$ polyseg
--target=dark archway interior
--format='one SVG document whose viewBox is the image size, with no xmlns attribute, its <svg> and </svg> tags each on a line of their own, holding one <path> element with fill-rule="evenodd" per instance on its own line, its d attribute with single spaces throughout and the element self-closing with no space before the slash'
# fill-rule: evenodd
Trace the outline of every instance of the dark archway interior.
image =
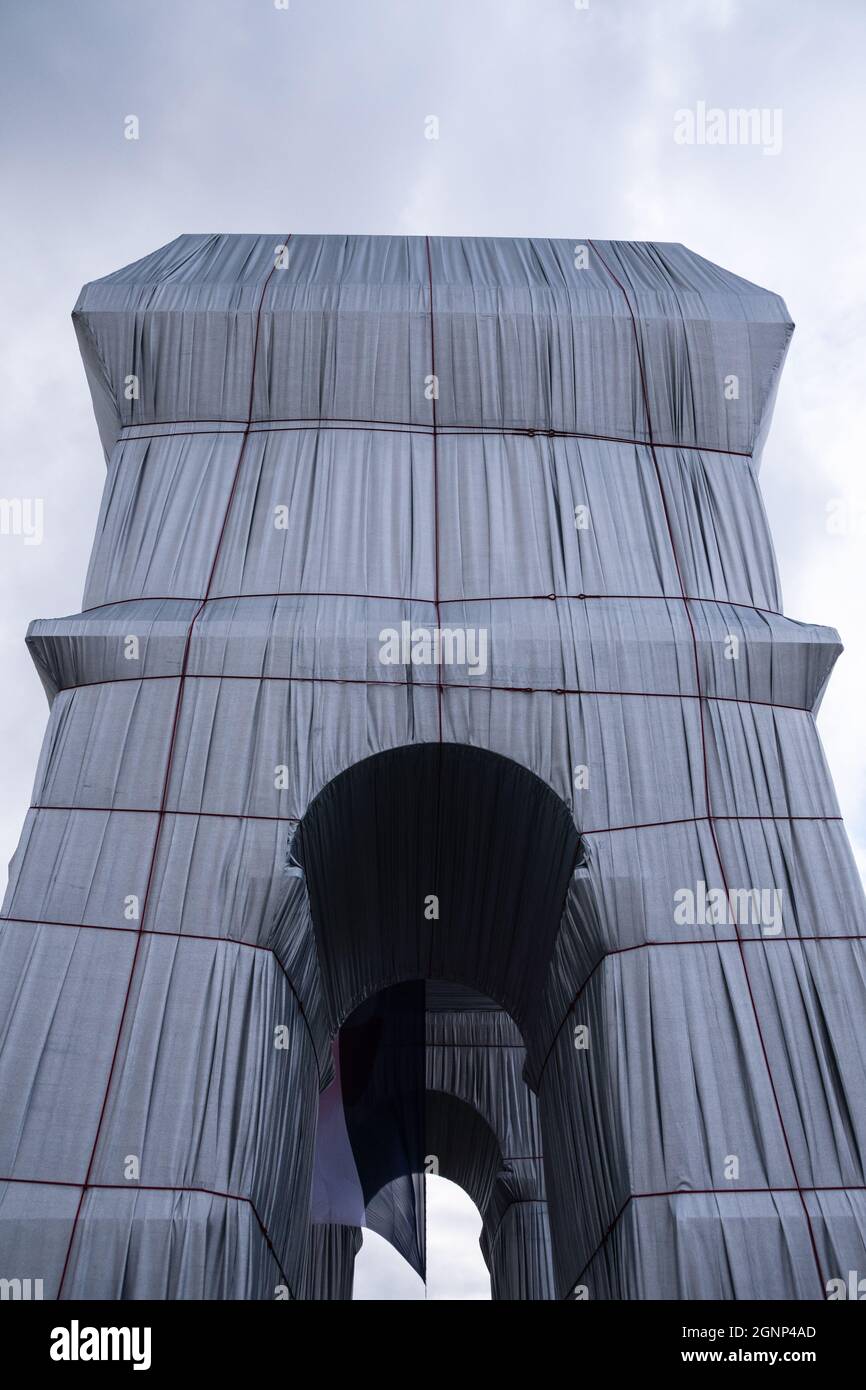
<svg viewBox="0 0 866 1390">
<path fill-rule="evenodd" d="M 425 1021 L 430 1009 L 453 1020 L 476 1007 L 486 1021 L 472 1046 L 495 1047 L 496 1020 L 505 1010 L 525 1041 L 541 1008 L 547 974 L 579 850 L 579 838 L 569 809 L 538 777 L 510 759 L 469 745 L 417 744 L 374 755 L 337 776 L 312 803 L 295 834 L 291 856 L 305 874 L 329 1027 L 339 1038 L 341 1104 L 357 1175 L 365 1225 L 385 1236 L 422 1275 L 425 1267 L 425 1160 L 435 1156 L 440 1174 L 457 1182 L 485 1213 L 503 1162 L 499 1143 L 481 1115 L 462 1099 L 428 1086 Z M 333 1158 L 319 1146 L 316 1162 L 326 1168 Z M 465 1048 L 467 1035 L 456 1022 L 455 1044 Z M 505 1107 L 522 1104 L 516 1094 L 500 1101 Z M 508 1084 L 523 1089 L 523 1077 Z"/>
<path fill-rule="evenodd" d="M 508 1011 L 526 1037 L 539 1004 L 568 886 L 578 856 L 579 838 L 568 808 L 544 782 L 520 765 L 500 755 L 466 745 L 441 743 L 412 745 L 374 755 L 337 776 L 311 804 L 296 833 L 291 852 L 306 876 L 330 1026 L 335 1031 L 359 1004 L 381 990 L 404 981 L 430 979 L 453 981 L 487 994 Z"/>
</svg>

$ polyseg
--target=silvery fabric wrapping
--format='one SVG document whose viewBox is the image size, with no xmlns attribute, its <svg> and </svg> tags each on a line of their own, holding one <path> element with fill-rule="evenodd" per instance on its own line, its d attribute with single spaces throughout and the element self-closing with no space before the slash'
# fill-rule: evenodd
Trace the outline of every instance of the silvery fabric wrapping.
<svg viewBox="0 0 866 1390">
<path fill-rule="evenodd" d="M 81 613 L 32 623 L 27 639 L 52 705 L 32 803 L 11 868 L 0 961 L 0 1275 L 44 1278 L 47 1296 L 267 1298 L 302 1295 L 309 1275 L 309 1211 L 318 1093 L 333 1077 L 329 1039 L 359 1001 L 419 970 L 491 996 L 520 1029 L 541 1139 L 556 1297 L 811 1299 L 866 1260 L 866 1010 L 863 899 L 813 717 L 841 644 L 834 630 L 784 617 L 756 469 L 792 327 L 783 301 L 676 245 L 528 240 L 292 236 L 187 236 L 83 290 L 74 317 L 109 469 Z M 290 848 L 300 820 L 321 793 L 341 845 L 350 802 L 327 789 L 363 760 L 421 747 L 469 749 L 456 765 L 435 753 L 450 792 L 434 826 L 479 807 L 471 850 L 446 866 L 463 929 L 418 918 L 435 885 L 403 882 L 405 935 L 366 933 L 364 950 L 333 950 L 349 933 L 310 908 L 341 868 L 323 833 L 311 882 Z M 380 633 L 403 624 L 486 632 L 485 666 L 383 665 Z M 512 846 L 533 883 L 568 871 L 556 918 L 495 894 Z M 733 895 L 747 888 L 778 891 L 782 920 L 737 922 Z M 676 921 L 681 891 L 721 893 L 733 920 Z M 505 1206 L 515 1239 L 540 1248 L 530 1202 Z M 377 881 L 359 883 L 361 918 L 373 922 Z M 551 831 L 532 839 L 528 807 Z M 571 864 L 563 815 L 579 848 Z M 361 800 L 361 823 L 382 808 Z"/>
<path fill-rule="evenodd" d="M 539 1301 L 555 1298 L 541 1140 L 536 1097 L 523 1080 L 525 1053 L 521 1034 L 510 1017 L 491 1000 L 452 986 L 428 985 L 426 1027 L 427 1155 L 436 1159 L 436 1171 L 460 1185 L 471 1196 L 483 1218 L 481 1248 L 491 1276 L 493 1299 Z"/>
<path fill-rule="evenodd" d="M 356 1255 L 362 1244 L 362 1233 L 357 1227 L 313 1222 L 310 1226 L 310 1249 L 306 1275 L 302 1289 L 302 1298 L 308 1301 L 350 1301 L 352 1296 Z"/>
</svg>

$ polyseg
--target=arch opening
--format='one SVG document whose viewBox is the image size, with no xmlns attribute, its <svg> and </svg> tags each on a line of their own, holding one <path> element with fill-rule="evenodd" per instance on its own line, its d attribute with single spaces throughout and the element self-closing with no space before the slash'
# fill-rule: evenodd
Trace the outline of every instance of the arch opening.
<svg viewBox="0 0 866 1390">
<path fill-rule="evenodd" d="M 335 1044 L 336 1094 L 322 1097 L 329 1114 L 326 1140 L 318 1143 L 314 1189 L 334 1193 L 342 1183 L 340 1203 L 314 1202 L 314 1219 L 356 1221 L 386 1237 L 421 1275 L 425 1268 L 425 1175 L 429 1159 L 471 1196 L 485 1223 L 481 1247 L 495 1287 L 496 1242 L 520 1204 L 544 1207 L 541 1243 L 548 1253 L 542 1155 L 534 1102 L 523 1078 L 525 1044 L 541 1008 L 549 966 L 581 844 L 570 811 L 549 787 L 523 765 L 486 750 L 459 744 L 417 744 L 374 755 L 335 777 L 310 805 L 295 834 L 290 857 L 306 879 L 325 1013 Z M 342 1200 L 354 1185 L 354 1206 Z"/>
<path fill-rule="evenodd" d="M 438 979 L 484 992 L 509 1013 L 525 1038 L 537 1012 L 580 842 L 569 808 L 539 777 L 511 759 L 467 744 L 413 744 L 373 755 L 336 776 L 310 804 L 293 838 L 290 857 L 303 871 L 307 885 L 326 1010 L 332 1035 L 363 1001 L 385 988 L 411 980 Z"/>
</svg>

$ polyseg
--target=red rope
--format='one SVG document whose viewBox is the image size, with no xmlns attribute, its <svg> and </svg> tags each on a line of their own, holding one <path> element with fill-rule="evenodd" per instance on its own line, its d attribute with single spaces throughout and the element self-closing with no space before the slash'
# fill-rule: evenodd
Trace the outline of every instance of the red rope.
<svg viewBox="0 0 866 1390">
<path fill-rule="evenodd" d="M 582 439 L 640 447 L 648 444 L 649 440 L 624 436 L 548 427 L 476 425 L 458 424 L 438 426 L 423 422 L 344 417 L 277 417 L 272 420 L 255 420 L 247 425 L 241 420 L 161 420 L 135 423 L 122 427 L 121 434 L 127 435 L 123 442 L 136 442 L 141 439 L 184 437 L 195 435 L 240 433 L 239 429 L 201 429 L 190 431 L 172 430 L 166 434 L 132 435 L 126 433 L 131 430 L 180 425 L 241 425 L 255 433 L 328 429 L 373 430 L 423 435 L 440 434 L 449 436 L 508 437 L 567 439 Z M 752 459 L 752 452 L 728 449 L 718 446 L 673 441 L 658 442 L 656 447 Z M 427 238 L 428 286 L 431 280 L 429 237 Z"/>
<path fill-rule="evenodd" d="M 714 813 L 713 820 L 756 822 L 842 822 L 843 816 L 818 813 L 790 814 L 750 814 Z M 177 816 L 300 824 L 300 817 L 233 812 L 223 812 L 167 808 L 166 815 Z M 579 831 L 582 837 L 679 825 L 703 823 L 710 818 L 706 815 L 696 815 L 648 822 L 620 824 L 611 826 L 595 827 Z M 28 810 L 69 813 L 82 812 L 106 814 L 158 814 L 158 807 L 147 808 L 124 806 L 109 807 L 37 803 L 31 803 Z"/>
<path fill-rule="evenodd" d="M 118 684 L 165 680 L 198 681 L 246 681 L 284 683 L 412 688 L 415 692 L 426 691 L 471 690 L 498 693 L 511 693 L 527 695 L 546 694 L 562 697 L 581 696 L 710 701 L 785 710 L 811 715 L 811 708 L 746 697 L 725 696 L 701 691 L 692 692 L 676 691 L 636 691 L 579 687 L 519 687 L 470 681 L 441 681 L 441 668 L 437 681 L 409 680 L 404 679 L 283 675 L 270 675 L 258 673 L 198 672 L 188 673 L 182 668 L 180 673 L 169 673 L 109 678 L 70 685 L 64 690 L 75 690 Z"/>
<path fill-rule="evenodd" d="M 126 604 L 155 602 L 168 603 L 172 602 L 209 605 L 225 601 L 264 598 L 296 597 L 303 598 L 352 598 L 414 604 L 436 604 L 436 598 L 407 595 L 389 595 L 342 591 L 254 591 L 236 594 L 212 594 L 207 599 L 197 596 L 142 595 L 137 597 L 112 599 L 80 610 L 73 618 Z M 759 606 L 740 600 L 734 600 L 713 596 L 685 596 L 678 594 L 656 594 L 590 593 L 568 594 L 548 593 L 541 594 L 483 595 L 461 596 L 439 599 L 439 605 L 469 603 L 533 601 L 595 601 L 604 600 L 659 601 L 669 603 L 703 603 L 742 608 L 762 614 L 784 618 L 782 611 Z"/>
</svg>

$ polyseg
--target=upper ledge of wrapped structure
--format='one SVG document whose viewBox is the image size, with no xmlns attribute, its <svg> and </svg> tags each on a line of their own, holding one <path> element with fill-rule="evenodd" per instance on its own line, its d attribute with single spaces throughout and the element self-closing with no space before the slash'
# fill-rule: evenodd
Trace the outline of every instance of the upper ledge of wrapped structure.
<svg viewBox="0 0 866 1390">
<path fill-rule="evenodd" d="M 124 428 L 185 422 L 243 428 L 250 418 L 250 389 L 257 321 L 260 329 L 251 407 L 253 422 L 394 422 L 432 429 L 431 282 L 439 429 L 560 431 L 756 456 L 766 432 L 781 367 L 793 327 L 783 300 L 674 243 L 601 242 L 567 239 L 430 238 L 417 237 L 291 236 L 284 265 L 272 272 L 286 233 L 263 235 L 188 235 L 83 289 L 73 314 L 106 455 Z"/>
<path fill-rule="evenodd" d="M 835 629 L 711 601 L 690 601 L 691 627 L 682 601 L 636 604 L 613 599 L 592 605 L 578 601 L 453 605 L 454 621 L 481 625 L 489 634 L 489 667 L 479 687 L 563 696 L 597 692 L 611 696 L 643 693 L 653 697 L 751 702 L 816 713 L 842 645 Z M 193 599 L 137 599 L 62 618 L 34 620 L 28 628 L 27 645 L 51 703 L 59 690 L 184 676 L 191 681 L 358 682 L 365 689 L 395 692 L 405 684 L 411 668 L 416 691 L 435 686 L 435 668 L 384 667 L 378 659 L 381 629 L 398 615 L 412 624 L 429 620 L 431 605 L 371 599 L 288 596 L 250 596 L 202 605 Z M 465 668 L 454 668 L 444 683 L 459 692 L 474 685 Z M 701 686 L 694 679 L 696 656 Z"/>
</svg>

